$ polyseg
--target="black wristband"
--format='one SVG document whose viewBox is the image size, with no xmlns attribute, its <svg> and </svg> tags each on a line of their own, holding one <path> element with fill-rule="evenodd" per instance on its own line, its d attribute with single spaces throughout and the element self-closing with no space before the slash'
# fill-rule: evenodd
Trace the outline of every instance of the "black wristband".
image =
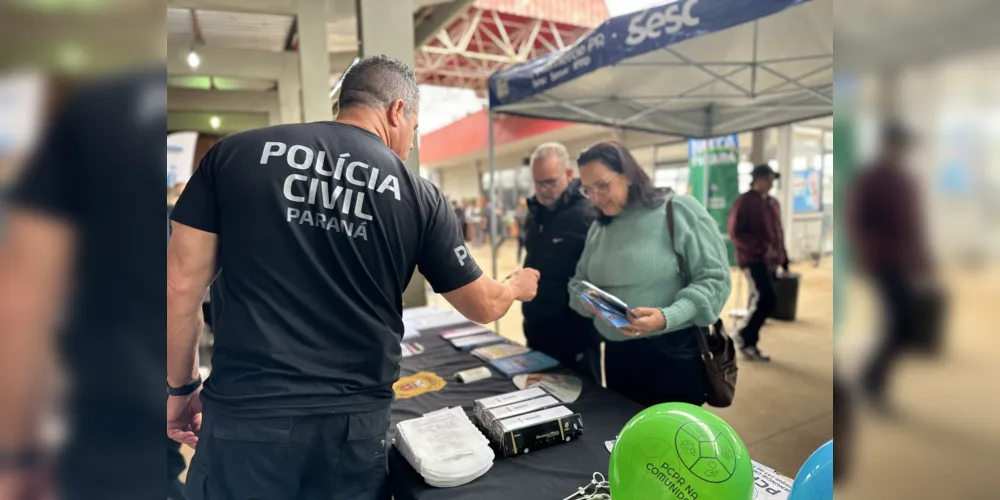
<svg viewBox="0 0 1000 500">
<path fill-rule="evenodd" d="M 4 450 L 0 449 L 0 471 L 22 470 L 35 468 L 42 464 L 43 455 L 36 447 L 24 450 Z"/>
<path fill-rule="evenodd" d="M 167 387 L 167 392 L 168 396 L 186 396 L 196 391 L 202 384 L 202 379 L 200 374 L 197 379 L 180 387 L 171 387 L 168 382 Z"/>
</svg>

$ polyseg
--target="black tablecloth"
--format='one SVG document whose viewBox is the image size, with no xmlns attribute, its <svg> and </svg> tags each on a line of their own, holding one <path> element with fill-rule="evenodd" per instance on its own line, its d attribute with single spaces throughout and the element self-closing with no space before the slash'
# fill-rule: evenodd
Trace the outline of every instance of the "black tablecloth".
<svg viewBox="0 0 1000 500">
<path fill-rule="evenodd" d="M 526 455 L 505 458 L 497 457 L 492 468 L 482 477 L 466 485 L 453 488 L 436 488 L 428 486 L 397 450 L 392 449 L 389 456 L 392 487 L 395 500 L 428 499 L 466 499 L 485 500 L 496 499 L 541 500 L 562 499 L 589 483 L 595 471 L 607 476 L 609 455 L 604 442 L 613 439 L 628 420 L 642 409 L 639 405 L 586 380 L 578 401 L 565 405 L 582 415 L 585 433 L 580 439 L 531 452 Z M 425 346 L 424 354 L 402 359 L 401 378 L 422 371 L 435 373 L 448 381 L 444 389 L 393 402 L 393 423 L 419 417 L 426 413 L 446 407 L 462 406 L 470 416 L 473 400 L 517 390 L 510 379 L 493 369 L 493 378 L 468 384 L 459 383 L 452 375 L 459 371 L 486 364 L 466 352 L 459 351 L 438 336 L 441 329 L 423 330 L 421 337 L 412 340 Z"/>
</svg>

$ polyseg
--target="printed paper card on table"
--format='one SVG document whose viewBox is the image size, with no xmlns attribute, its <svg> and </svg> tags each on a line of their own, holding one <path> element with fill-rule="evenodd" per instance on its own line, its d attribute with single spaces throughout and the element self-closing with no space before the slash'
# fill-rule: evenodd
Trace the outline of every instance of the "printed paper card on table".
<svg viewBox="0 0 1000 500">
<path fill-rule="evenodd" d="M 445 330 L 440 333 L 441 338 L 447 340 L 451 340 L 456 338 L 480 334 L 487 334 L 492 332 L 484 327 L 477 325 Z"/>
<path fill-rule="evenodd" d="M 583 385 L 582 380 L 578 377 L 570 375 L 543 373 L 530 373 L 513 376 L 513 384 L 520 389 L 526 389 L 536 385 L 543 388 L 564 403 L 571 403 L 576 401 L 581 394 Z"/>
<path fill-rule="evenodd" d="M 792 480 L 779 474 L 775 470 L 754 461 L 752 461 L 755 484 L 754 500 L 787 500 L 791 490 Z"/>
<path fill-rule="evenodd" d="M 506 339 L 494 333 L 485 333 L 487 334 L 469 336 L 457 338 L 450 341 L 454 347 L 464 351 L 470 351 L 478 347 L 502 343 L 506 342 Z"/>
</svg>

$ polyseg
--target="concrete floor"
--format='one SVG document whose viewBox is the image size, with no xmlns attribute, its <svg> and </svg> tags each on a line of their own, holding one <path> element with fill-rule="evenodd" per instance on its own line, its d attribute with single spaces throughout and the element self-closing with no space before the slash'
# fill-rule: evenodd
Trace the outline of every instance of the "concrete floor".
<svg viewBox="0 0 1000 500">
<path fill-rule="evenodd" d="M 774 468 L 786 476 L 793 477 L 806 459 L 815 449 L 832 438 L 833 412 L 832 396 L 833 344 L 832 262 L 826 258 L 817 269 L 812 262 L 792 266 L 791 270 L 802 274 L 797 320 L 793 322 L 769 321 L 762 330 L 761 349 L 772 355 L 773 359 L 770 363 L 741 362 L 736 400 L 730 408 L 711 410 L 726 420 L 744 440 L 753 459 Z M 499 323 L 499 333 L 512 340 L 524 343 L 520 308 L 516 305 Z M 733 330 L 733 323 L 728 314 L 730 308 L 746 308 L 746 284 L 741 285 L 742 273 L 733 274 L 733 293 L 723 313 L 728 329 Z M 516 241 L 506 241 L 498 250 L 498 276 L 506 276 L 516 268 Z M 471 249 L 472 254 L 487 273 L 491 273 L 490 249 L 486 246 Z M 430 305 L 449 306 L 440 296 L 431 295 Z"/>
<path fill-rule="evenodd" d="M 898 412 L 897 418 L 881 418 L 861 407 L 856 415 L 853 461 L 846 484 L 837 490 L 837 500 L 928 499 L 1000 499 L 1000 488 L 996 480 L 996 450 L 1000 449 L 1000 393 L 997 389 L 997 360 L 1000 355 L 1000 338 L 996 331 L 996 315 L 1000 301 L 1000 261 L 988 262 L 976 267 L 965 267 L 946 261 L 948 267 L 940 274 L 950 296 L 944 353 L 937 359 L 902 359 L 891 379 L 892 397 Z M 845 323 L 836 348 L 839 372 L 850 378 L 864 361 L 873 339 L 878 317 L 877 303 L 869 288 L 862 282 L 855 281 L 845 296 Z"/>
</svg>

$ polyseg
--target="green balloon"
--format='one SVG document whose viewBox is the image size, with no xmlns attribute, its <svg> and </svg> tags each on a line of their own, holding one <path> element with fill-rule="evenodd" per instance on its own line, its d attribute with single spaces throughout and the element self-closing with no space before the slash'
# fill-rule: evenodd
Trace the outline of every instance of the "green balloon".
<svg viewBox="0 0 1000 500">
<path fill-rule="evenodd" d="M 665 403 L 648 408 L 632 418 L 621 431 L 612 451 L 609 469 L 609 480 L 612 498 L 619 500 L 751 500 L 754 492 L 754 479 L 751 460 L 745 445 L 736 433 L 725 421 L 703 408 L 684 403 Z"/>
</svg>

